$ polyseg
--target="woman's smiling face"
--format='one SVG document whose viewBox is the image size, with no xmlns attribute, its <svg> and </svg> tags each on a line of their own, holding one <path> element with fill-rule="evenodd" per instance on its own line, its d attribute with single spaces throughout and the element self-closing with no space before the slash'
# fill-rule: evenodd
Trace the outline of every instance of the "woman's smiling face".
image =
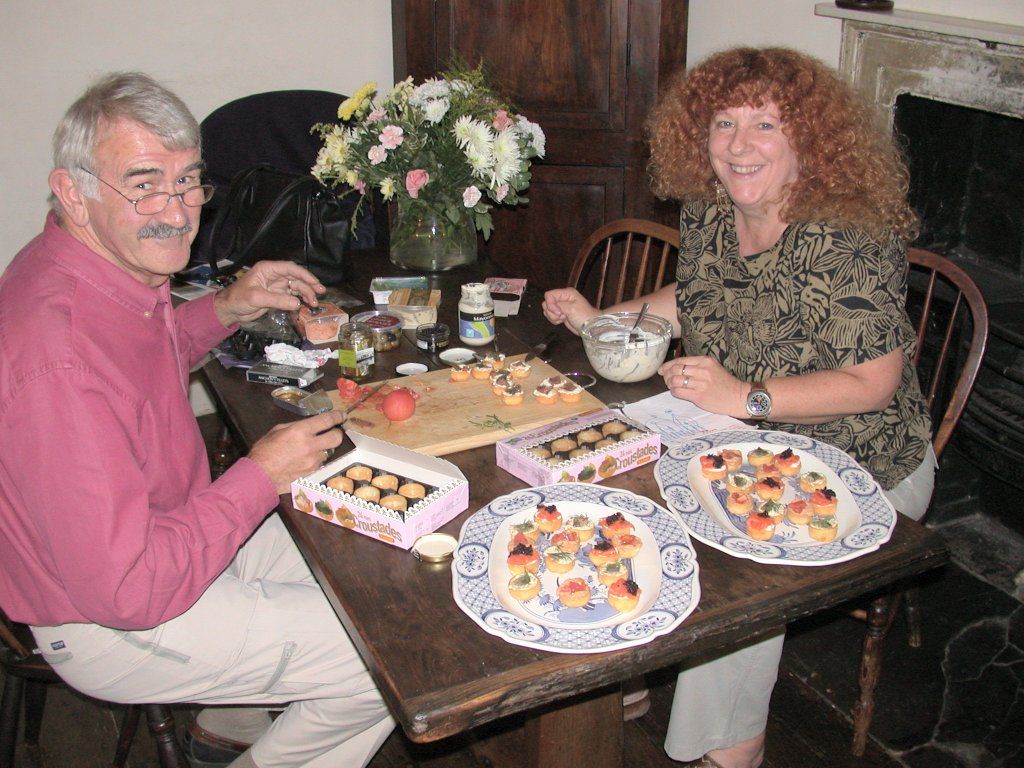
<svg viewBox="0 0 1024 768">
<path fill-rule="evenodd" d="M 710 162 L 717 177 L 721 181 L 738 210 L 746 215 L 778 217 L 785 202 L 785 186 L 797 180 L 799 172 L 799 159 L 784 131 L 777 107 L 770 102 L 760 107 L 742 106 L 720 110 L 712 117 L 708 143 Z"/>
</svg>

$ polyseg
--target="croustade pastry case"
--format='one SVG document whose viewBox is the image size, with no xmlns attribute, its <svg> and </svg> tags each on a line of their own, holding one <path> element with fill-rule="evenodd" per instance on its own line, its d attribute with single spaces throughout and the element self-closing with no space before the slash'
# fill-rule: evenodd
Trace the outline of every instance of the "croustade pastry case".
<svg viewBox="0 0 1024 768">
<path fill-rule="evenodd" d="M 292 504 L 297 510 L 327 522 L 405 549 L 410 549 L 419 537 L 433 532 L 468 508 L 469 488 L 466 478 L 455 465 L 443 459 L 429 456 L 367 436 L 352 432 L 349 436 L 355 445 L 355 449 L 291 484 Z M 352 492 L 329 486 L 328 482 L 333 478 L 346 476 L 354 480 Z M 389 496 L 396 496 L 405 501 L 406 509 L 393 509 L 381 504 Z M 374 484 L 374 479 L 391 476 L 398 482 Z M 366 489 L 378 490 L 379 494 L 368 494 L 364 499 L 358 492 Z M 357 467 L 366 469 L 365 477 L 354 471 Z M 422 486 L 422 499 L 419 490 L 414 486 Z"/>
<path fill-rule="evenodd" d="M 659 459 L 661 448 L 660 436 L 615 410 L 604 409 L 564 419 L 496 442 L 497 465 L 534 486 L 562 482 L 598 482 Z"/>
</svg>

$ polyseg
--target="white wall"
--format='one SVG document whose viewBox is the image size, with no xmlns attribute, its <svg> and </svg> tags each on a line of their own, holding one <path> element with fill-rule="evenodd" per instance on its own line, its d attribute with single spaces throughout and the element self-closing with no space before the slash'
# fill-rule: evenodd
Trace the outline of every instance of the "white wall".
<svg viewBox="0 0 1024 768">
<path fill-rule="evenodd" d="M 164 3 L 142 3 L 119 0 L 0 0 L 0 174 L 0 271 L 23 245 L 41 230 L 46 209 L 47 178 L 50 168 L 50 138 L 63 112 L 97 75 L 114 70 L 145 70 L 179 94 L 200 120 L 220 104 L 251 93 L 289 88 L 314 88 L 349 94 L 366 80 L 392 83 L 391 4 L 385 0 L 175 0 Z"/>
<path fill-rule="evenodd" d="M 226 101 L 251 93 L 288 88 L 317 88 L 349 94 L 364 81 L 392 82 L 390 4 L 387 0 L 173 0 L 162 5 L 113 0 L 0 0 L 0 209 L 0 271 L 20 248 L 41 229 L 46 208 L 50 137 L 63 111 L 97 74 L 116 69 L 141 69 L 160 79 L 181 95 L 200 119 Z M 813 15 L 815 0 L 690 0 L 688 62 L 696 62 L 714 50 L 740 44 L 791 46 L 838 65 L 841 21 Z M 1024 3 L 1019 0 L 896 0 L 897 8 L 959 16 L 1024 26 Z"/>
<path fill-rule="evenodd" d="M 841 20 L 814 16 L 815 0 L 690 0 L 687 64 L 692 65 L 715 51 L 739 45 L 783 45 L 801 50 L 833 66 L 839 66 Z M 895 0 L 896 10 L 956 16 L 992 22 L 1024 26 L 1024 2 L 1020 0 Z"/>
</svg>

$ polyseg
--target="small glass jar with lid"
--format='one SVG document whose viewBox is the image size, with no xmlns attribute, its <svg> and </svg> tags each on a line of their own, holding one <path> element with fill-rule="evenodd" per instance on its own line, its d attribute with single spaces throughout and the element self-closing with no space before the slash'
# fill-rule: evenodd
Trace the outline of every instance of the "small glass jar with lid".
<svg viewBox="0 0 1024 768">
<path fill-rule="evenodd" d="M 358 381 L 373 376 L 375 365 L 375 354 L 373 329 L 365 323 L 353 321 L 342 325 L 339 331 L 339 339 L 338 359 L 340 372 L 342 376 Z"/>
<path fill-rule="evenodd" d="M 431 353 L 437 352 L 445 349 L 449 346 L 450 340 L 450 329 L 448 325 L 441 323 L 431 323 L 419 325 L 416 330 L 416 339 L 417 347 Z"/>
</svg>

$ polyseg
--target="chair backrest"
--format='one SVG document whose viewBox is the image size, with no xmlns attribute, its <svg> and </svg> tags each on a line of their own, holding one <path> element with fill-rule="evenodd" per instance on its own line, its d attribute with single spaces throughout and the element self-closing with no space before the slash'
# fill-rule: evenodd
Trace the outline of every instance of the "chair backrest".
<svg viewBox="0 0 1024 768">
<path fill-rule="evenodd" d="M 201 130 L 206 173 L 213 183 L 225 189 L 239 172 L 258 163 L 266 163 L 280 170 L 292 173 L 308 173 L 314 164 L 320 145 L 320 139 L 309 131 L 314 123 L 337 121 L 337 109 L 345 97 L 333 92 L 314 90 L 288 90 L 254 94 L 237 99 L 217 108 L 201 121 Z"/>
<path fill-rule="evenodd" d="M 675 278 L 674 267 L 679 245 L 679 232 L 675 228 L 648 220 L 627 218 L 616 220 L 604 225 L 592 233 L 577 252 L 569 277 L 569 285 L 576 288 L 598 309 L 652 292 Z"/>
<path fill-rule="evenodd" d="M 906 250 L 911 272 L 908 288 L 912 291 L 919 280 L 922 293 L 920 315 L 917 321 L 917 348 L 913 362 L 917 369 L 934 426 L 933 445 L 936 455 L 940 457 L 963 412 L 981 364 L 987 341 L 989 323 L 987 306 L 980 290 L 970 276 L 947 258 L 926 250 L 911 247 Z M 908 303 L 908 309 L 913 317 L 917 310 Z"/>
<path fill-rule="evenodd" d="M 258 164 L 268 164 L 278 170 L 294 174 L 308 174 L 315 162 L 321 143 L 319 136 L 309 132 L 313 124 L 337 122 L 338 108 L 345 97 L 333 92 L 317 90 L 282 90 L 249 95 L 232 101 L 217 108 L 201 121 L 203 158 L 206 164 L 205 176 L 218 187 L 214 198 L 203 210 L 203 222 L 212 221 L 223 202 L 231 182 L 240 172 Z M 367 248 L 387 243 L 387 220 L 383 205 L 374 197 L 374 204 L 363 207 L 356 233 L 349 246 L 354 249 Z M 356 197 L 353 193 L 347 198 L 354 208 Z"/>
<path fill-rule="evenodd" d="M 0 658 L 5 666 L 12 661 L 32 660 L 35 643 L 26 625 L 11 622 L 0 608 Z"/>
</svg>

